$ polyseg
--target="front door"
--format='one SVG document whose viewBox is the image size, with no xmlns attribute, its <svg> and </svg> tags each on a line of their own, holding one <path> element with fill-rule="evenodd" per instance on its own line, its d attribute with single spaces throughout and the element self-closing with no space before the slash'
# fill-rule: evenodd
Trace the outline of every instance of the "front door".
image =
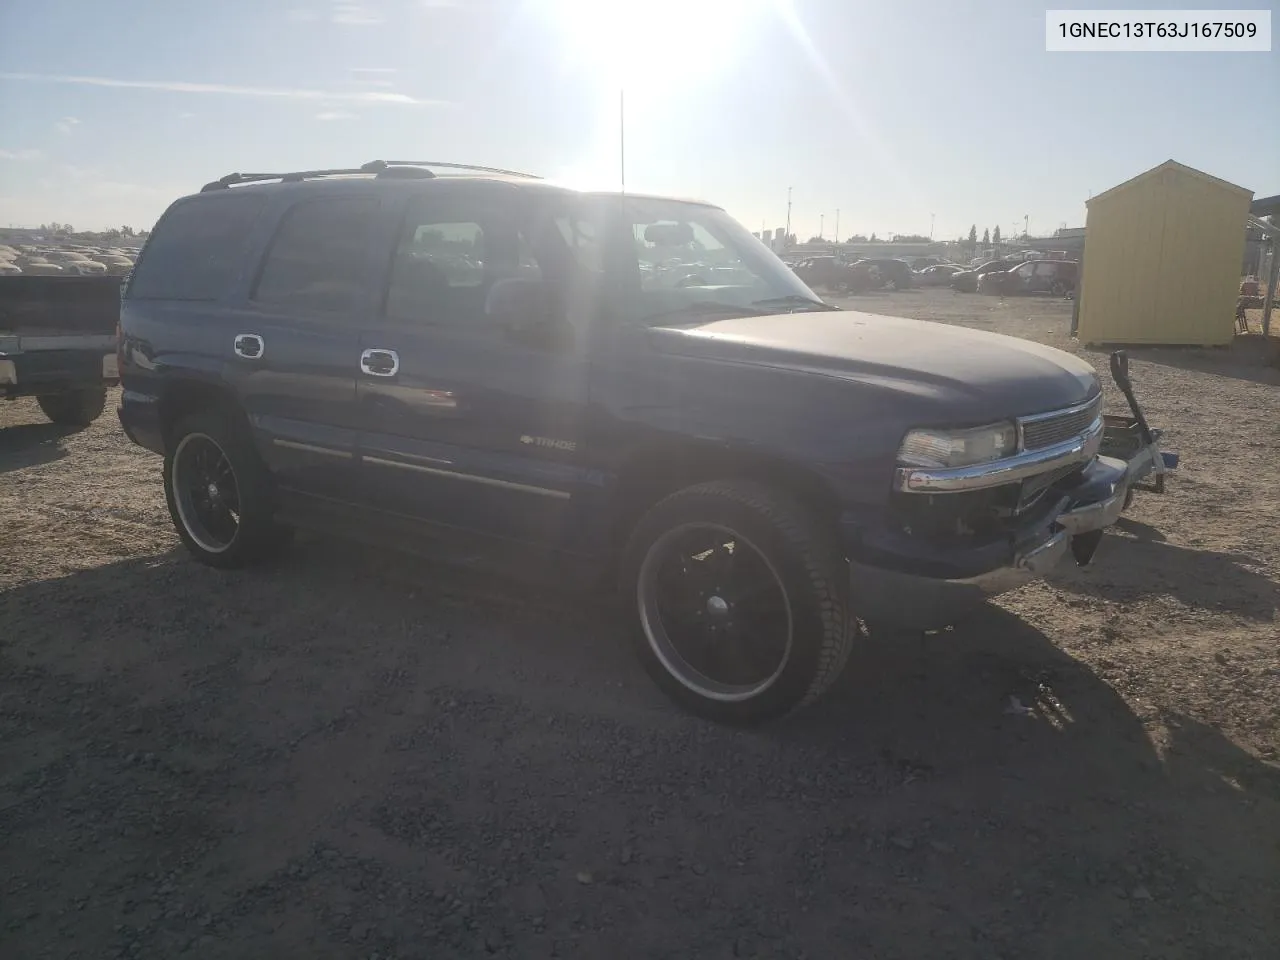
<svg viewBox="0 0 1280 960">
<path fill-rule="evenodd" d="M 255 276 L 248 279 L 244 302 L 233 315 L 235 328 L 226 330 L 239 393 L 260 451 L 281 489 L 344 500 L 354 499 L 356 437 L 359 428 L 356 401 L 360 322 L 371 308 L 369 240 L 378 210 L 378 199 L 362 183 L 349 194 L 302 200 L 285 209 Z"/>
<path fill-rule="evenodd" d="M 1055 289 L 1056 282 L 1060 279 L 1058 265 L 1051 261 L 1038 261 L 1035 266 L 1035 271 L 1030 293 L 1048 293 Z"/>
<path fill-rule="evenodd" d="M 1008 288 L 1005 292 L 1017 294 L 1026 294 L 1032 292 L 1034 277 L 1034 263 L 1025 263 L 1010 272 L 1011 281 Z"/>
<path fill-rule="evenodd" d="M 360 454 L 361 488 L 372 506 L 446 525 L 544 545 L 568 546 L 582 534 L 575 518 L 575 500 L 591 482 L 584 446 L 589 367 L 584 335 L 570 327 L 570 276 L 581 276 L 570 245 L 590 245 L 582 225 L 533 209 L 524 194 L 501 182 L 432 184 L 409 198 L 388 278 L 384 306 L 362 332 L 363 370 L 356 386 L 361 419 Z M 540 317 L 536 305 L 554 301 L 557 308 Z"/>
</svg>

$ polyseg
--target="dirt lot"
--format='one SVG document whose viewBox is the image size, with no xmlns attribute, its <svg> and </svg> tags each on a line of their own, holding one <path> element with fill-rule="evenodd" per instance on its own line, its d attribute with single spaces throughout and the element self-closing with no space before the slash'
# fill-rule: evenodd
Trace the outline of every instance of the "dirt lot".
<svg viewBox="0 0 1280 960">
<path fill-rule="evenodd" d="M 1135 351 L 1134 378 L 1184 464 L 1164 498 L 1143 494 L 1091 566 L 1018 591 L 976 620 L 939 635 L 873 637 L 823 704 L 766 730 L 723 730 L 680 714 L 654 691 L 624 650 L 615 621 L 580 600 L 306 537 L 280 565 L 234 576 L 199 567 L 180 552 L 163 506 L 158 460 L 128 444 L 112 416 L 70 435 L 45 424 L 33 402 L 0 405 L 0 956 L 35 957 L 409 957 L 1275 958 L 1280 928 L 1280 374 L 1242 351 Z M 859 308 L 959 322 L 1064 346 L 1069 304 L 956 295 L 946 290 L 858 298 Z"/>
</svg>

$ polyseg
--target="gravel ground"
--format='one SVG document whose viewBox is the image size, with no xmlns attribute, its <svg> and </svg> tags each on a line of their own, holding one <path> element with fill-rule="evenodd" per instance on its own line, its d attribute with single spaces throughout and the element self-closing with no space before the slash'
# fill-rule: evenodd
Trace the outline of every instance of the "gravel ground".
<svg viewBox="0 0 1280 960">
<path fill-rule="evenodd" d="M 973 621 L 941 634 L 875 636 L 858 651 L 832 694 L 816 707 L 760 731 L 724 730 L 682 715 L 658 695 L 625 651 L 615 620 L 581 600 L 307 536 L 276 566 L 240 575 L 200 568 L 179 550 L 164 509 L 157 459 L 129 445 L 111 414 L 81 433 L 54 429 L 27 400 L 0 407 L 0 955 L 7 957 L 443 958 L 456 957 L 1268 958 L 1280 942 L 1280 492 L 1278 371 L 1238 351 L 1134 351 L 1138 392 L 1184 461 L 1166 496 L 1142 495 L 1091 565 L 1021 589 Z M 976 325 L 1064 346 L 1069 304 L 922 291 L 856 299 L 857 308 Z"/>
</svg>

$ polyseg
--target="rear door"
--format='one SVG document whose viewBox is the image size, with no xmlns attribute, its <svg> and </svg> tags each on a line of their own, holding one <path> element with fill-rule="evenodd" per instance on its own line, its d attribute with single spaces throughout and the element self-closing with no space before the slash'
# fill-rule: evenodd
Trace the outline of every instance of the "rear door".
<svg viewBox="0 0 1280 960">
<path fill-rule="evenodd" d="M 554 545 L 573 539 L 572 502 L 590 478 L 583 461 L 588 379 L 585 336 L 551 340 L 497 321 L 485 308 L 493 284 L 512 278 L 563 290 L 570 281 L 570 242 L 591 245 L 590 225 L 536 214 L 524 193 L 506 184 L 474 182 L 431 185 L 408 199 L 391 267 L 383 310 L 367 325 L 361 341 L 366 363 L 357 388 L 361 416 L 360 465 L 362 490 L 371 505 L 440 524 L 523 541 Z"/>
<path fill-rule="evenodd" d="M 356 437 L 359 428 L 356 400 L 360 324 L 370 313 L 372 300 L 370 239 L 380 204 L 368 184 L 328 187 L 322 196 L 309 190 L 283 209 L 255 272 L 249 279 L 244 301 L 234 316 L 235 328 L 226 330 L 242 400 L 261 451 L 283 489 L 344 500 L 354 499 Z"/>
</svg>

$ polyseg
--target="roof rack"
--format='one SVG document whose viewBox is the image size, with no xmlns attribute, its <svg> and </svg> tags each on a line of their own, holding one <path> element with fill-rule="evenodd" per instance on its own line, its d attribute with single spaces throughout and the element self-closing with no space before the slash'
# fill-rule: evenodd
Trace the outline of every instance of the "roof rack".
<svg viewBox="0 0 1280 960">
<path fill-rule="evenodd" d="M 202 187 L 201 192 L 208 192 L 228 188 L 234 185 L 271 180 L 278 180 L 282 182 L 297 182 L 307 179 L 329 176 L 348 175 L 356 175 L 369 172 L 359 168 L 348 168 L 346 169 L 332 169 L 269 173 L 231 173 Z"/>
<path fill-rule="evenodd" d="M 355 168 L 342 168 L 272 173 L 231 173 L 202 187 L 201 192 L 209 192 L 228 188 L 235 185 L 272 180 L 283 182 L 299 182 L 303 180 L 333 176 L 373 175 L 378 178 L 397 179 L 428 179 L 436 177 L 430 167 L 497 174 L 532 179 L 541 179 L 535 175 L 498 168 L 447 162 L 421 161 L 394 161 L 374 160 Z"/>
<path fill-rule="evenodd" d="M 374 160 L 363 165 L 361 169 L 367 172 L 376 172 L 381 173 L 389 168 L 436 168 L 489 173 L 532 179 L 543 179 L 539 176 L 523 172 L 500 168 L 450 162 L 422 161 Z"/>
</svg>

